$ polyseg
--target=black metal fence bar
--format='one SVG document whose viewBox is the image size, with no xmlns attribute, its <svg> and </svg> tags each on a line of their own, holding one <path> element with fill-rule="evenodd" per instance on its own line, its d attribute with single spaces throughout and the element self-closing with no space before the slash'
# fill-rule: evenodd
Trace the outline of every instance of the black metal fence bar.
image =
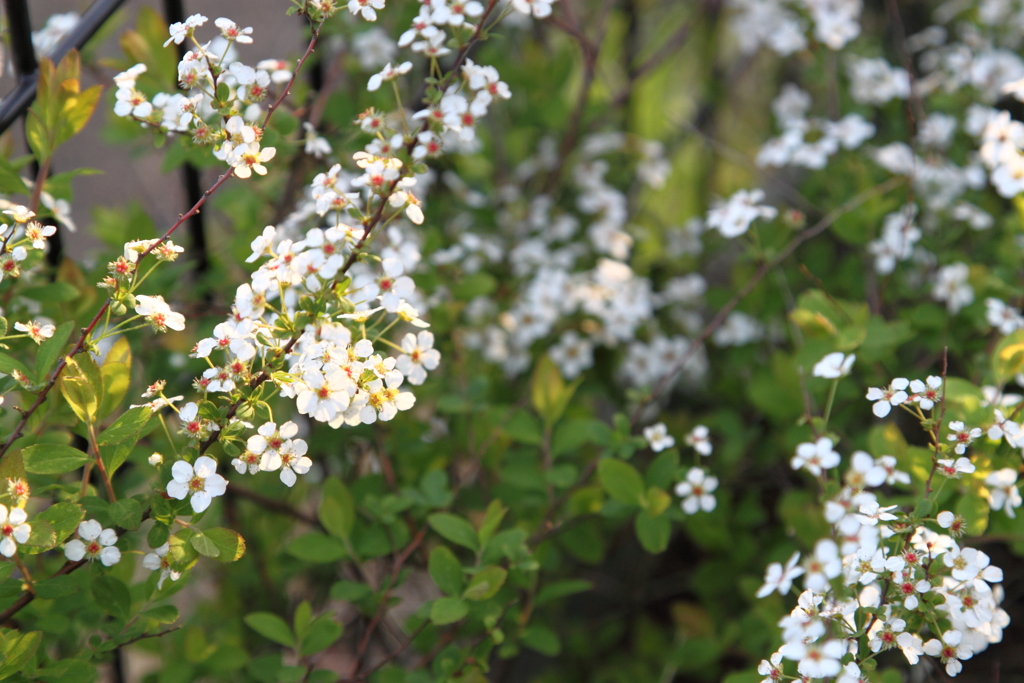
<svg viewBox="0 0 1024 683">
<path fill-rule="evenodd" d="M 32 47 L 27 0 L 4 0 L 4 7 L 10 22 L 14 64 L 18 77 L 18 83 L 0 102 L 0 133 L 6 131 L 31 105 L 35 97 L 37 84 L 34 51 Z M 72 49 L 81 49 L 112 14 L 123 4 L 126 0 L 95 0 L 83 14 L 75 27 L 62 38 L 48 56 L 55 61 L 59 61 Z"/>
<path fill-rule="evenodd" d="M 195 264 L 195 274 L 201 280 L 209 269 L 209 261 L 204 222 L 204 216 L 202 212 L 197 212 L 190 217 L 187 225 L 188 233 L 190 237 L 191 254 Z M 201 197 L 203 190 L 201 186 L 199 171 L 191 164 L 187 163 L 183 166 L 182 177 L 186 193 L 186 206 L 190 207 L 195 205 Z M 170 24 L 177 22 L 184 22 L 185 18 L 184 0 L 164 0 L 165 19 Z M 184 42 L 178 46 L 179 59 L 184 57 L 187 47 Z M 204 298 L 208 298 L 208 289 L 204 287 L 203 292 Z"/>
</svg>

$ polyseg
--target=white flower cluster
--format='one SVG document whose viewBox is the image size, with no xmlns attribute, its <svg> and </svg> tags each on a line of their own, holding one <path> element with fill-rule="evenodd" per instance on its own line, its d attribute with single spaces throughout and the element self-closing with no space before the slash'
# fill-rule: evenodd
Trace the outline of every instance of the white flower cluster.
<svg viewBox="0 0 1024 683">
<path fill-rule="evenodd" d="M 861 665 L 877 653 L 898 647 L 912 665 L 924 654 L 939 659 L 949 677 L 959 674 L 962 662 L 1001 639 L 1010 617 L 999 607 L 1003 574 L 983 551 L 958 545 L 956 540 L 967 532 L 967 520 L 947 510 L 930 517 L 927 507 L 918 506 L 911 516 L 900 511 L 896 505 L 882 506 L 872 489 L 881 486 L 908 486 L 911 476 L 897 469 L 897 459 L 887 455 L 876 458 L 861 450 L 851 454 L 840 492 L 824 503 L 824 517 L 833 529 L 832 537 L 819 540 L 801 565 L 799 552 L 793 553 L 785 565 L 780 562 L 769 564 L 758 598 L 776 591 L 788 595 L 795 580 L 803 576 L 803 591 L 794 610 L 780 621 L 784 645 L 757 669 L 772 682 L 788 678 L 785 660 L 796 662 L 795 671 L 806 680 L 829 678 L 852 683 L 861 682 Z M 925 425 L 931 425 L 923 411 L 934 411 L 943 399 L 943 378 L 930 375 L 925 381 L 896 378 L 885 388 L 871 388 L 867 395 L 877 416 L 885 417 L 893 406 L 904 406 Z M 935 441 L 935 450 L 948 449 L 958 458 L 935 457 L 932 473 L 951 480 L 973 475 L 977 468 L 965 454 L 973 442 L 982 436 L 983 429 L 952 420 L 948 425 L 947 447 Z M 813 443 L 800 444 L 791 465 L 819 477 L 842 463 L 831 438 L 822 436 Z M 1022 503 L 1015 470 L 1007 468 L 991 472 L 986 478 L 990 506 L 1013 517 Z M 839 380 L 848 373 L 853 360 L 838 353 L 827 355 L 815 368 L 815 375 Z M 1019 448 L 1020 427 L 996 411 L 996 422 L 988 433 L 992 440 L 1004 438 Z M 866 638 L 871 655 L 865 658 L 858 639 Z M 1003 404 L 994 389 L 988 404 Z"/>
<path fill-rule="evenodd" d="M 931 411 L 942 399 L 942 388 L 943 382 L 941 376 L 929 376 L 924 381 L 916 379 L 912 381 L 905 378 L 894 378 L 888 387 L 882 388 L 873 387 L 868 389 L 866 399 L 873 402 L 872 411 L 878 418 L 885 418 L 891 411 L 892 407 L 912 403 L 922 410 Z"/>
<path fill-rule="evenodd" d="M 782 131 L 781 135 L 768 141 L 763 145 L 756 158 L 757 165 L 779 167 L 791 165 L 820 170 L 826 166 L 830 157 L 841 149 L 854 150 L 875 135 L 876 127 L 857 113 L 851 113 L 836 121 L 807 116 L 812 102 L 810 95 L 797 86 L 787 83 L 773 102 L 772 107 L 778 125 Z"/>
<path fill-rule="evenodd" d="M 309 446 L 303 439 L 295 438 L 298 433 L 298 426 L 290 420 L 279 426 L 272 422 L 265 423 L 247 441 L 245 452 L 232 460 L 232 464 L 239 473 L 243 474 L 247 471 L 251 474 L 255 474 L 259 471 L 280 471 L 280 479 L 287 487 L 293 487 L 297 479 L 297 474 L 306 474 L 312 465 L 311 459 L 305 456 Z"/>
<path fill-rule="evenodd" d="M 196 143 L 214 145 L 216 157 L 233 169 L 236 176 L 247 179 L 253 173 L 266 174 L 264 163 L 276 156 L 275 147 L 261 147 L 262 130 L 259 123 L 266 113 L 262 104 L 268 97 L 272 83 L 287 83 L 292 73 L 277 60 L 265 60 L 253 67 L 237 60 L 235 44 L 252 44 L 251 27 L 242 28 L 230 19 L 220 17 L 214 23 L 221 33 L 209 42 L 199 43 L 194 32 L 208 21 L 207 17 L 196 13 L 183 22 L 172 24 L 169 28 L 170 37 L 165 44 L 190 42 L 190 47 L 178 65 L 178 82 L 185 92 L 147 94 L 138 87 L 138 81 L 148 69 L 144 64 L 138 64 L 114 77 L 117 88 L 114 112 L 117 116 L 132 118 L 145 126 L 166 134 L 190 134 Z"/>
<path fill-rule="evenodd" d="M 663 292 L 654 292 L 651 280 L 637 275 L 627 264 L 634 243 L 626 228 L 629 217 L 627 195 L 606 180 L 611 165 L 600 156 L 627 153 L 639 157 L 637 177 L 643 185 L 662 187 L 670 170 L 661 145 L 616 133 L 592 135 L 581 142 L 582 158 L 573 169 L 577 210 L 590 221 L 584 231 L 576 214 L 558 212 L 551 196 L 542 194 L 527 200 L 520 187 L 510 184 L 498 191 L 499 214 L 512 247 L 506 250 L 504 240 L 461 232 L 456 244 L 432 253 L 429 260 L 439 268 L 458 264 L 464 272 L 475 272 L 486 264 L 506 261 L 521 283 L 507 310 L 498 310 L 493 300 L 483 297 L 470 302 L 465 314 L 472 329 L 463 339 L 468 347 L 480 350 L 485 360 L 502 365 L 507 373 L 514 376 L 529 367 L 531 345 L 557 331 L 559 336 L 548 352 L 566 378 L 574 378 L 593 366 L 595 348 L 629 346 L 619 374 L 630 384 L 651 386 L 686 357 L 685 375 L 698 377 L 703 374 L 704 360 L 702 349 L 693 349 L 685 336 L 668 337 L 656 330 L 640 337 L 644 327 L 650 329 L 655 308 L 666 307 L 699 330 L 700 316 L 689 309 L 699 305 L 705 288 L 702 276 L 694 274 L 668 282 Z M 522 184 L 554 168 L 553 150 L 549 141 L 542 144 L 536 157 L 524 161 L 517 170 L 517 178 Z M 443 180 L 473 208 L 488 200 L 466 188 L 457 178 L 447 173 Z"/>
<path fill-rule="evenodd" d="M 718 505 L 714 493 L 719 484 L 717 477 L 711 475 L 702 467 L 692 467 L 687 472 L 684 480 L 675 486 L 675 494 L 681 498 L 681 509 L 689 516 L 701 511 L 710 512 Z M 669 434 L 665 423 L 658 423 L 643 428 L 643 435 L 651 449 L 657 453 L 675 446 L 675 439 Z M 710 431 L 705 425 L 697 425 L 683 438 L 686 445 L 692 448 L 698 456 L 710 456 L 713 450 L 710 440 Z"/>
<path fill-rule="evenodd" d="M 807 31 L 809 27 L 804 15 L 809 15 L 813 24 L 813 38 L 834 50 L 839 50 L 861 33 L 859 19 L 862 9 L 862 0 L 729 0 L 734 12 L 731 18 L 731 28 L 744 52 L 751 53 L 763 45 L 780 55 L 785 56 L 806 49 L 808 45 Z"/>
<path fill-rule="evenodd" d="M 47 238 L 55 234 L 56 226 L 44 225 L 35 219 L 36 213 L 24 206 L 5 202 L 3 213 L 8 218 L 0 223 L 0 282 L 5 278 L 18 278 L 21 274 L 21 264 L 29 257 L 29 250 L 45 250 Z"/>
<path fill-rule="evenodd" d="M 765 198 L 765 191 L 758 189 L 752 190 L 739 190 L 730 197 L 728 201 L 719 204 L 708 212 L 706 220 L 706 227 L 718 231 L 723 237 L 734 238 L 746 233 L 753 222 L 758 219 L 773 220 L 778 216 L 778 210 L 774 207 L 760 204 Z"/>
</svg>

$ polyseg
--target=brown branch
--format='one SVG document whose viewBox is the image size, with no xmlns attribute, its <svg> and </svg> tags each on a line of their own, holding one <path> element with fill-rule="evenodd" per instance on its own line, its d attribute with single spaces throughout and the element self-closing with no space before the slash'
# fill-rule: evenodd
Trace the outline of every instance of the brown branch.
<svg viewBox="0 0 1024 683">
<path fill-rule="evenodd" d="M 35 594 L 29 591 L 24 591 L 16 602 L 0 614 L 0 624 L 6 623 L 11 617 L 30 603 L 35 598 Z M 57 571 L 50 577 L 69 574 L 86 564 L 86 559 L 75 562 L 68 561 Z"/>
<path fill-rule="evenodd" d="M 319 519 L 299 510 L 293 506 L 281 500 L 268 497 L 241 486 L 231 483 L 227 489 L 228 493 L 255 503 L 261 508 L 286 515 L 324 531 L 324 529 Z"/>
<path fill-rule="evenodd" d="M 400 644 L 397 648 L 387 654 L 384 658 L 363 674 L 358 674 L 351 678 L 342 679 L 339 683 L 358 683 L 364 681 L 374 674 L 390 661 L 403 652 L 422 632 L 431 622 L 428 620 L 424 620 L 419 627 L 414 630 L 405 641 Z"/>
</svg>

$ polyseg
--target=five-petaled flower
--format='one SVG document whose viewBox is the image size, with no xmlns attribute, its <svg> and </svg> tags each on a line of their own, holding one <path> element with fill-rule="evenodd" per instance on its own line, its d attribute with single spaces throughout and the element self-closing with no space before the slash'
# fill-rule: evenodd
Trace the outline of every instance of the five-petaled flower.
<svg viewBox="0 0 1024 683">
<path fill-rule="evenodd" d="M 104 566 L 113 566 L 121 560 L 121 553 L 116 544 L 118 537 L 114 529 L 103 529 L 102 525 L 96 520 L 88 520 L 80 523 L 78 529 L 79 539 L 74 539 L 65 543 L 65 557 L 72 562 L 77 562 L 87 558 L 90 561 L 98 558 Z"/>
<path fill-rule="evenodd" d="M 172 479 L 167 485 L 167 494 L 178 500 L 182 500 L 191 495 L 191 505 L 195 513 L 201 513 L 209 507 L 213 497 L 221 496 L 226 492 L 227 482 L 222 476 L 216 473 L 217 462 L 208 456 L 199 456 L 194 465 L 184 460 L 176 461 L 172 467 Z"/>
</svg>

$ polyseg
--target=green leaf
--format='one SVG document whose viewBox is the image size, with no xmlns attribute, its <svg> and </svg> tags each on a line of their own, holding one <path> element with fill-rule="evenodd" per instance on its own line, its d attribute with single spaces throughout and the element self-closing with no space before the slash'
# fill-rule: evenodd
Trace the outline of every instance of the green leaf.
<svg viewBox="0 0 1024 683">
<path fill-rule="evenodd" d="M 124 413 L 112 424 L 97 437 L 97 445 L 104 446 L 118 444 L 128 440 L 138 439 L 139 432 L 143 429 L 150 419 L 152 412 L 147 406 L 140 406 Z"/>
<path fill-rule="evenodd" d="M 446 546 L 438 545 L 431 550 L 428 563 L 428 571 L 435 582 L 444 593 L 450 595 L 459 595 L 462 591 L 464 584 L 464 576 L 461 564 L 452 552 Z"/>
<path fill-rule="evenodd" d="M 80 505 L 70 502 L 63 502 L 52 505 L 34 517 L 33 522 L 42 521 L 49 522 L 53 528 L 56 536 L 55 543 L 61 543 L 73 533 L 84 518 L 85 513 Z"/>
<path fill-rule="evenodd" d="M 89 663 L 78 659 L 66 659 L 55 662 L 44 669 L 37 669 L 32 676 L 56 683 L 95 683 L 98 677 L 98 673 L 95 667 Z"/>
<path fill-rule="evenodd" d="M 56 327 L 54 334 L 40 345 L 37 350 L 35 363 L 36 377 L 41 380 L 47 376 L 56 361 L 59 357 L 75 325 L 74 321 L 67 321 Z"/>
<path fill-rule="evenodd" d="M 323 498 L 318 511 L 318 518 L 326 530 L 332 535 L 346 540 L 350 538 L 355 522 L 355 508 L 352 495 L 342 481 L 335 477 L 331 477 L 324 483 Z"/>
<path fill-rule="evenodd" d="M 77 577 L 64 574 L 34 582 L 36 597 L 43 599 L 55 599 L 67 597 L 78 592 L 80 588 L 80 584 Z"/>
<path fill-rule="evenodd" d="M 111 504 L 108 509 L 108 513 L 113 523 L 120 527 L 129 530 L 133 530 L 138 529 L 141 524 L 143 510 L 139 502 L 131 498 L 126 498 L 117 501 Z"/>
<path fill-rule="evenodd" d="M 217 558 L 221 552 L 216 546 L 202 531 L 195 531 L 190 541 L 192 545 L 199 554 L 211 558 Z"/>
<path fill-rule="evenodd" d="M 38 444 L 25 448 L 22 452 L 23 461 L 26 472 L 34 474 L 51 475 L 61 474 L 79 469 L 91 460 L 88 454 L 70 446 L 55 444 Z"/>
<path fill-rule="evenodd" d="M 666 515 L 652 516 L 646 511 L 642 511 L 636 515 L 635 524 L 636 534 L 643 548 L 654 555 L 662 552 L 668 547 L 672 529 L 670 520 Z"/>
<path fill-rule="evenodd" d="M 244 555 L 246 548 L 245 540 L 236 532 L 230 529 L 224 528 L 212 528 L 203 531 L 203 536 L 216 547 L 219 552 L 215 557 L 219 561 L 227 563 L 236 561 Z"/>
<path fill-rule="evenodd" d="M 985 498 L 976 491 L 960 497 L 955 507 L 956 514 L 960 515 L 966 520 L 966 533 L 970 536 L 979 536 L 985 533 L 989 522 L 990 506 Z"/>
<path fill-rule="evenodd" d="M 162 624 L 170 624 L 176 622 L 179 617 L 179 612 L 177 608 L 172 605 L 163 605 L 148 610 L 141 613 L 141 616 L 155 621 Z"/>
<path fill-rule="evenodd" d="M 371 589 L 364 584 L 351 581 L 342 580 L 334 583 L 331 587 L 330 592 L 331 599 L 342 600 L 352 602 L 362 599 L 372 594 Z"/>
<path fill-rule="evenodd" d="M 147 535 L 147 542 L 150 548 L 157 548 L 168 542 L 169 534 L 169 527 L 165 524 L 157 522 L 150 529 Z"/>
<path fill-rule="evenodd" d="M 314 532 L 300 536 L 291 542 L 287 548 L 287 552 L 300 560 L 314 564 L 335 562 L 344 558 L 349 555 L 340 541 L 333 537 Z"/>
<path fill-rule="evenodd" d="M 449 513 L 436 513 L 428 516 L 428 523 L 437 533 L 448 540 L 475 551 L 479 548 L 477 534 L 468 521 L 456 515 Z"/>
<path fill-rule="evenodd" d="M 335 643 L 341 636 L 344 628 L 329 614 L 323 614 L 315 619 L 309 627 L 308 635 L 303 638 L 300 650 L 301 656 L 307 656 L 323 651 Z"/>
<path fill-rule="evenodd" d="M 243 620 L 249 627 L 267 639 L 287 647 L 295 647 L 295 639 L 291 630 L 286 622 L 278 615 L 268 612 L 255 612 L 245 616 Z"/>
<path fill-rule="evenodd" d="M 1001 340 L 997 346 L 991 357 L 993 375 L 997 384 L 1002 385 L 1024 370 L 1024 330 L 1017 330 Z"/>
<path fill-rule="evenodd" d="M 535 410 L 549 429 L 560 419 L 582 379 L 578 379 L 571 384 L 566 385 L 557 366 L 548 355 L 543 355 L 538 362 L 533 374 L 531 382 L 531 402 Z"/>
<path fill-rule="evenodd" d="M 80 421 L 90 424 L 95 421 L 99 404 L 97 396 L 87 381 L 80 377 L 72 377 L 63 374 L 59 381 L 60 391 Z"/>
<path fill-rule="evenodd" d="M 42 640 L 42 631 L 34 631 L 17 635 L 16 631 L 7 636 L 6 645 L 4 652 L 5 657 L 0 668 L 0 678 L 8 678 L 26 666 L 37 650 Z"/>
<path fill-rule="evenodd" d="M 481 547 L 484 547 L 498 529 L 508 510 L 499 499 L 493 499 L 487 508 L 478 533 L 478 539 Z"/>
<path fill-rule="evenodd" d="M 488 566 L 483 569 L 473 576 L 465 590 L 462 597 L 469 600 L 480 601 L 493 597 L 504 584 L 507 577 L 507 570 L 497 566 Z"/>
<path fill-rule="evenodd" d="M 535 601 L 535 605 L 539 606 L 571 595 L 592 590 L 593 586 L 591 581 L 579 579 L 570 579 L 551 583 L 543 586 L 537 594 Z"/>
<path fill-rule="evenodd" d="M 13 374 L 15 370 L 22 373 L 31 379 L 33 378 L 32 374 L 26 366 L 19 361 L 5 353 L 0 353 L 0 373 L 8 375 Z"/>
<path fill-rule="evenodd" d="M 431 621 L 436 625 L 441 626 L 457 622 L 467 615 L 469 611 L 469 605 L 463 600 L 457 597 L 443 597 L 434 601 L 431 606 L 430 615 Z"/>
<path fill-rule="evenodd" d="M 108 574 L 93 576 L 91 592 L 99 607 L 116 618 L 127 620 L 130 614 L 131 599 L 128 587 L 121 581 Z"/>
<path fill-rule="evenodd" d="M 117 444 L 106 446 L 100 446 L 100 450 L 108 475 L 112 476 L 126 460 L 137 443 L 134 439 L 130 439 Z"/>
<path fill-rule="evenodd" d="M 301 644 L 307 634 L 312 621 L 312 609 L 310 603 L 305 600 L 298 605 L 293 616 L 293 628 L 296 641 Z"/>
<path fill-rule="evenodd" d="M 520 637 L 520 641 L 526 646 L 542 654 L 553 657 L 559 654 L 561 650 L 561 643 L 556 633 L 549 628 L 538 624 L 532 624 L 524 629 Z"/>
<path fill-rule="evenodd" d="M 643 501 L 644 487 L 643 479 L 637 470 L 629 464 L 623 461 L 611 458 L 603 458 L 598 465 L 599 479 L 603 487 L 614 500 L 629 505 L 641 505 Z"/>
<path fill-rule="evenodd" d="M 132 353 L 127 338 L 122 336 L 118 340 L 108 352 L 100 371 L 104 388 L 104 393 L 99 410 L 99 419 L 104 419 L 114 411 L 121 403 L 129 388 L 131 376 Z"/>
<path fill-rule="evenodd" d="M 56 533 L 52 525 L 48 522 L 37 518 L 31 522 L 31 532 L 27 541 L 23 544 L 25 551 L 31 554 L 36 554 L 53 548 L 57 545 Z"/>
</svg>

